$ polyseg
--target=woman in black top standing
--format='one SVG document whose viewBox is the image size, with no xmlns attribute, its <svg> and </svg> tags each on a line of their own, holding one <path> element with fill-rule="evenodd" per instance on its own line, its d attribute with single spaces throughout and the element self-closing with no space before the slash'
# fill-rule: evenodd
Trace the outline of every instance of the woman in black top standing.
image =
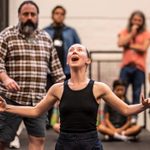
<svg viewBox="0 0 150 150">
<path fill-rule="evenodd" d="M 36 117 L 40 115 L 49 109 L 56 101 L 60 101 L 60 134 L 58 140 L 56 144 L 56 150 L 103 150 L 102 146 L 97 136 L 96 127 L 96 120 L 98 105 L 101 98 L 112 107 L 117 110 L 121 113 L 127 116 L 128 115 L 139 113 L 150 107 L 150 98 L 146 99 L 142 98 L 142 103 L 134 105 L 128 105 L 119 99 L 111 90 L 107 85 L 101 82 L 94 81 L 89 79 L 86 74 L 88 65 L 91 63 L 87 49 L 83 45 L 75 44 L 70 47 L 68 52 L 67 61 L 70 67 L 71 71 L 71 78 L 67 81 L 63 83 L 58 83 L 53 85 L 49 90 L 47 94 L 43 100 L 39 104 L 34 107 L 15 106 L 6 104 L 5 100 L 0 97 L 0 112 L 6 112 L 15 113 L 24 116 Z"/>
</svg>

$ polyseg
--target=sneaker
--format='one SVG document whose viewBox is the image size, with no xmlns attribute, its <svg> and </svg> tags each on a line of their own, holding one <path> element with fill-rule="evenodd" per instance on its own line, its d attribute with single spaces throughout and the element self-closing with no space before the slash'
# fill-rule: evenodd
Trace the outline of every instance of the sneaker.
<svg viewBox="0 0 150 150">
<path fill-rule="evenodd" d="M 10 143 L 9 147 L 12 148 L 19 149 L 20 148 L 20 144 L 19 137 L 17 136 L 15 136 L 14 140 L 11 142 Z"/>
</svg>

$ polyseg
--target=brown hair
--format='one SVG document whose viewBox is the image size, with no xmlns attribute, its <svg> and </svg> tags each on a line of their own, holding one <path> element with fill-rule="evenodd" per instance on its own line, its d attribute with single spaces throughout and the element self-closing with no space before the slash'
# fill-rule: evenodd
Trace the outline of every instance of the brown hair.
<svg viewBox="0 0 150 150">
<path fill-rule="evenodd" d="M 145 16 L 143 12 L 139 10 L 137 10 L 133 12 L 130 17 L 128 23 L 127 28 L 130 33 L 132 25 L 132 20 L 135 15 L 137 15 L 141 17 L 143 21 L 143 22 L 140 28 L 139 32 L 142 32 L 146 30 L 146 20 Z"/>
<path fill-rule="evenodd" d="M 55 11 L 58 9 L 62 9 L 64 13 L 64 16 L 66 14 L 66 10 L 63 6 L 59 5 L 58 5 L 54 7 L 52 11 L 52 15 L 54 15 Z"/>
<path fill-rule="evenodd" d="M 37 10 L 38 15 L 39 13 L 39 9 L 38 5 L 34 2 L 30 0 L 25 0 L 27 1 L 22 2 L 18 9 L 18 15 L 21 11 L 22 7 L 26 4 L 31 4 L 35 6 Z"/>
</svg>

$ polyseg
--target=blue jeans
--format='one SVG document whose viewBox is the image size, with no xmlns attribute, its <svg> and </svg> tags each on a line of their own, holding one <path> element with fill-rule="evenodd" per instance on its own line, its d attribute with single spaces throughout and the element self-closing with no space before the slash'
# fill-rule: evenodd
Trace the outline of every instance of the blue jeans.
<svg viewBox="0 0 150 150">
<path fill-rule="evenodd" d="M 133 97 L 132 102 L 134 104 L 138 104 L 140 100 L 140 95 L 143 82 L 144 84 L 145 78 L 145 73 L 137 68 L 133 66 L 127 66 L 123 67 L 120 73 L 120 78 L 121 80 L 126 82 L 126 90 L 127 90 L 130 83 L 132 86 L 132 92 L 133 90 L 132 95 L 133 93 L 132 99 Z"/>
<path fill-rule="evenodd" d="M 102 144 L 101 144 L 100 140 L 99 140 L 97 135 L 97 131 L 90 131 L 92 132 L 80 133 L 67 133 L 61 132 L 57 141 L 56 145 L 55 150 L 103 150 Z"/>
</svg>

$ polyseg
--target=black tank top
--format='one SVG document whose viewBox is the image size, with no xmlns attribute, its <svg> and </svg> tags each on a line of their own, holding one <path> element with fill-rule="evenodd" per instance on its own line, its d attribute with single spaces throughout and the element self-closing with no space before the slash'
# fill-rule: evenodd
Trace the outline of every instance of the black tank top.
<svg viewBox="0 0 150 150">
<path fill-rule="evenodd" d="M 64 90 L 60 103 L 60 123 L 61 125 L 60 130 L 63 132 L 73 133 L 76 132 L 86 132 L 96 130 L 96 122 L 97 116 L 98 104 L 93 94 L 93 87 L 94 81 L 92 80 L 90 80 L 87 86 L 84 88 L 80 90 L 74 90 L 70 89 L 68 85 L 68 81 L 65 81 L 64 84 Z"/>
</svg>

